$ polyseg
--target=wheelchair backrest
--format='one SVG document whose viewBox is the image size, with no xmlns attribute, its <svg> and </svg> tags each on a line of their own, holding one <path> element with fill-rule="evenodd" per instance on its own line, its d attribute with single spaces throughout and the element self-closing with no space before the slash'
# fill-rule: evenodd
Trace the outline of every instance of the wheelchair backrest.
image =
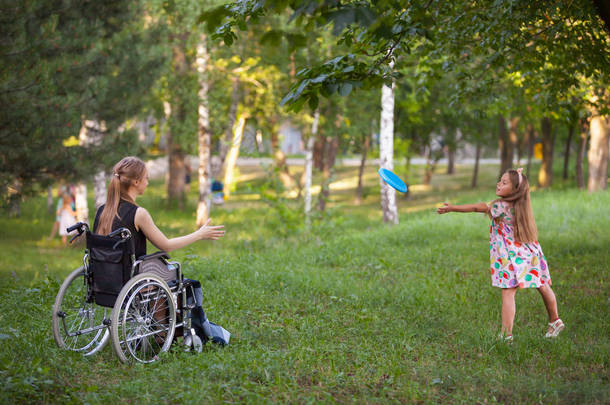
<svg viewBox="0 0 610 405">
<path fill-rule="evenodd" d="M 127 241 L 118 237 L 112 237 L 94 234 L 86 232 L 86 240 L 89 257 L 89 273 L 91 277 L 91 285 L 95 302 L 99 305 L 107 307 L 113 307 L 117 297 L 125 283 L 128 281 L 131 276 L 133 261 L 133 245 Z"/>
</svg>

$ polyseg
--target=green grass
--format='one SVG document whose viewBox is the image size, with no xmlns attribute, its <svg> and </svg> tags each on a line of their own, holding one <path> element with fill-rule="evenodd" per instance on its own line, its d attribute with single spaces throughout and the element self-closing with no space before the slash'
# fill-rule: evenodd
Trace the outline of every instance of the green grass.
<svg viewBox="0 0 610 405">
<path fill-rule="evenodd" d="M 436 175 L 430 188 L 413 185 L 410 200 L 399 199 L 400 225 L 392 227 L 382 225 L 375 168 L 367 168 L 367 196 L 360 206 L 352 205 L 354 168 L 338 169 L 329 209 L 324 216 L 317 215 L 309 232 L 303 229 L 295 202 L 286 207 L 264 202 L 241 184 L 231 201 L 213 213 L 214 221 L 228 226 L 224 241 L 199 243 L 172 256 L 183 262 L 186 275 L 203 281 L 207 316 L 233 333 L 230 346 L 222 348 L 208 344 L 200 355 L 175 350 L 153 365 L 121 365 L 109 347 L 91 359 L 57 349 L 51 334 L 51 307 L 61 279 L 82 260 L 82 251 L 44 240 L 54 220 L 45 211 L 43 197 L 25 202 L 23 219 L 0 219 L 5 253 L 0 261 L 0 366 L 1 402 L 182 403 L 350 402 L 549 403 L 609 403 L 608 363 L 610 347 L 608 271 L 610 238 L 609 193 L 592 194 L 564 187 L 534 192 L 532 198 L 542 246 L 547 256 L 562 319 L 568 327 L 557 340 L 543 340 L 547 316 L 540 296 L 533 290 L 518 291 L 515 342 L 509 346 L 496 341 L 500 318 L 500 291 L 490 286 L 487 245 L 489 220 L 481 214 L 451 214 L 439 217 L 432 209 L 440 201 L 471 202 L 492 200 L 497 167 L 484 167 L 478 189 L 468 189 L 470 168 L 459 167 L 456 176 Z M 161 229 L 174 236 L 194 229 L 195 183 L 184 212 L 164 208 L 162 184 L 154 183 L 140 202 L 151 211 Z M 241 175 L 255 175 L 254 187 L 264 184 L 263 171 L 254 169 Z"/>
</svg>

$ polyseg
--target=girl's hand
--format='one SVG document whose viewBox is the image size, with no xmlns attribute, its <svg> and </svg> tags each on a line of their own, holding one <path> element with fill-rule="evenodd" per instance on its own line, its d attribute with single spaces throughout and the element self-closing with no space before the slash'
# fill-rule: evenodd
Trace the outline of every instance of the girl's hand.
<svg viewBox="0 0 610 405">
<path fill-rule="evenodd" d="M 206 222 L 197 232 L 199 239 L 216 240 L 224 236 L 225 232 L 224 229 L 224 225 L 212 226 L 207 226 L 212 221 L 210 217 Z"/>
<path fill-rule="evenodd" d="M 451 212 L 453 210 L 451 205 L 447 203 L 443 203 L 443 206 L 438 208 L 437 211 L 438 214 L 443 214 Z"/>
</svg>

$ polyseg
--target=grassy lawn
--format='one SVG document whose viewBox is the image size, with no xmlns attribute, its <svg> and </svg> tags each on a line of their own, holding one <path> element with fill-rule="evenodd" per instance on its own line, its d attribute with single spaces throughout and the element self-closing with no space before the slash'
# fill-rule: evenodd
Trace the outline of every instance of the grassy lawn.
<svg viewBox="0 0 610 405">
<path fill-rule="evenodd" d="M 24 202 L 21 219 L 0 218 L 3 252 L 0 265 L 0 402 L 177 403 L 357 402 L 362 403 L 409 402 L 488 403 L 610 403 L 608 364 L 610 357 L 608 266 L 610 259 L 610 193 L 589 194 L 559 183 L 553 190 L 535 191 L 532 196 L 542 246 L 549 264 L 561 316 L 567 327 L 557 340 L 545 340 L 546 312 L 537 291 L 519 290 L 513 345 L 497 342 L 500 320 L 500 290 L 490 286 L 488 243 L 489 219 L 480 214 L 435 215 L 434 208 L 442 201 L 462 203 L 493 200 L 497 166 L 483 166 L 477 189 L 469 189 L 471 167 L 458 167 L 457 175 L 447 176 L 441 166 L 429 187 L 418 184 L 424 168 L 414 167 L 410 199 L 399 198 L 400 225 L 389 227 L 381 223 L 376 167 L 367 167 L 364 202 L 353 205 L 357 168 L 338 168 L 332 183 L 330 205 L 324 215 L 316 213 L 310 230 L 304 229 L 300 204 L 263 191 L 272 187 L 264 169 L 242 168 L 237 189 L 226 204 L 213 210 L 214 223 L 225 223 L 228 235 L 219 242 L 202 242 L 172 255 L 183 263 L 186 276 L 203 281 L 207 316 L 233 333 L 229 347 L 206 346 L 202 354 L 184 353 L 177 345 L 162 361 L 149 365 L 122 365 L 109 347 L 91 359 L 57 349 L 51 333 L 51 308 L 61 280 L 82 261 L 82 247 L 64 248 L 58 240 L 46 241 L 54 218 L 46 212 L 44 196 Z M 194 230 L 197 184 L 193 184 L 185 210 L 165 208 L 163 185 L 154 181 L 139 203 L 149 209 L 161 229 L 170 237 Z"/>
</svg>

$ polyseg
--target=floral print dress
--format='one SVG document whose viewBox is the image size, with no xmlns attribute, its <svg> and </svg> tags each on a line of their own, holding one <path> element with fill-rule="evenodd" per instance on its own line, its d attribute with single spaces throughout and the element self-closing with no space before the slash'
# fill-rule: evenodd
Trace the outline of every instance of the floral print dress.
<svg viewBox="0 0 610 405">
<path fill-rule="evenodd" d="M 503 288 L 538 288 L 545 285 L 551 285 L 551 279 L 546 259 L 538 242 L 522 243 L 515 241 L 513 224 L 514 210 L 510 203 L 496 200 L 489 203 L 490 213 L 492 221 L 490 229 L 490 267 L 492 286 Z"/>
</svg>

